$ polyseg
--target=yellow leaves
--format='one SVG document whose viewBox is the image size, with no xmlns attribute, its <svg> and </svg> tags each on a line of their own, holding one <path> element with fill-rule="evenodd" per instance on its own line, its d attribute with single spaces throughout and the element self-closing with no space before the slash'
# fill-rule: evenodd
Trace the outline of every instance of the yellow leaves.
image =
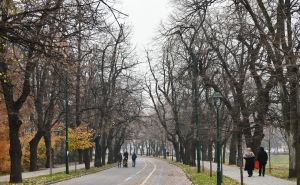
<svg viewBox="0 0 300 185">
<path fill-rule="evenodd" d="M 8 124 L 6 120 L 7 119 L 6 116 L 4 116 L 6 113 L 6 109 L 3 103 L 0 102 L 0 141 L 0 172 L 9 172 L 10 168 L 10 164 L 9 149 L 10 144 L 9 141 L 9 134 L 8 136 L 9 131 Z M 0 96 L 0 97 L 2 100 L 2 96 Z"/>
<path fill-rule="evenodd" d="M 20 137 L 22 150 L 22 161 L 23 167 L 28 168 L 30 163 L 30 149 L 29 142 L 31 141 L 35 134 L 35 132 L 30 132 L 32 133 L 27 133 Z M 37 150 L 37 154 L 38 160 L 45 161 L 46 159 L 46 147 L 45 143 L 44 138 L 41 138 L 40 142 L 39 142 Z M 60 136 L 56 136 L 53 134 L 52 133 L 51 140 L 51 147 L 54 148 L 55 144 L 61 140 Z"/>
<path fill-rule="evenodd" d="M 28 168 L 28 167 L 30 163 L 30 148 L 29 143 L 34 136 L 36 134 L 33 132 L 29 133 L 27 133 L 20 137 L 21 142 L 22 156 L 22 161 L 23 167 Z M 45 144 L 43 138 L 39 142 L 37 150 L 38 159 L 45 160 L 46 158 L 45 150 L 46 150 Z"/>
<path fill-rule="evenodd" d="M 69 129 L 69 146 L 70 150 L 85 149 L 92 147 L 94 143 L 92 142 L 94 134 L 95 133 L 93 129 L 89 129 L 87 124 L 83 123 L 80 126 L 72 129 Z"/>
<path fill-rule="evenodd" d="M 0 147 L 1 145 L 0 150 L 0 171 L 3 172 L 9 172 L 10 168 L 10 164 L 9 149 L 9 141 L 8 139 L 6 140 L 0 140 Z"/>
</svg>

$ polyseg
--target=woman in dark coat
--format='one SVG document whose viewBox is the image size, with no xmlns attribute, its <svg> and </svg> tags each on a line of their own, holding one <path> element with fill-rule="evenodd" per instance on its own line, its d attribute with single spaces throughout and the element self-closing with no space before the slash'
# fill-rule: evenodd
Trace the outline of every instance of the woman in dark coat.
<svg viewBox="0 0 300 185">
<path fill-rule="evenodd" d="M 267 163 L 268 157 L 268 156 L 266 152 L 263 147 L 260 147 L 258 152 L 257 155 L 257 159 L 259 162 L 259 176 L 263 175 L 264 177 L 265 173 L 265 167 Z"/>
<path fill-rule="evenodd" d="M 255 161 L 255 156 L 251 149 L 252 148 L 247 148 L 247 150 L 243 157 L 244 157 L 245 161 L 246 161 L 245 166 L 245 168 L 244 168 L 248 173 L 248 177 L 251 177 L 253 174 L 254 165 Z"/>
</svg>

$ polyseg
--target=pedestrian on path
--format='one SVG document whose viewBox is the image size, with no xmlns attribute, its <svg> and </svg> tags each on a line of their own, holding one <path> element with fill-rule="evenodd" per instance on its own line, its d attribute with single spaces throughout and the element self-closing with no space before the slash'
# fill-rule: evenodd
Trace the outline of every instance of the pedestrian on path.
<svg viewBox="0 0 300 185">
<path fill-rule="evenodd" d="M 264 176 L 265 174 L 265 167 L 267 163 L 268 157 L 268 156 L 266 152 L 263 147 L 260 147 L 258 152 L 257 155 L 257 159 L 259 162 L 259 176 L 262 176 L 260 175 Z"/>
<path fill-rule="evenodd" d="M 122 155 L 120 152 L 118 155 L 118 167 L 121 168 L 122 164 L 122 158 L 123 160 Z"/>
<path fill-rule="evenodd" d="M 255 161 L 255 156 L 251 149 L 252 148 L 247 148 L 246 152 L 243 157 L 244 157 L 244 158 L 246 162 L 245 161 L 245 166 L 244 170 L 248 172 L 248 177 L 251 177 L 253 174 L 254 165 Z"/>
<path fill-rule="evenodd" d="M 134 153 L 133 152 L 132 159 L 132 166 L 135 167 L 137 155 Z"/>
</svg>

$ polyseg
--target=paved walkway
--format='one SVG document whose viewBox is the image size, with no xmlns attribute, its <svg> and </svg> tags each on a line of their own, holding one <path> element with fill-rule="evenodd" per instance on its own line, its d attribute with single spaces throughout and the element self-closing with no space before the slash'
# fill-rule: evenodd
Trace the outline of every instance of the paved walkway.
<svg viewBox="0 0 300 185">
<path fill-rule="evenodd" d="M 258 175 L 257 170 L 255 170 L 253 176 L 254 177 L 248 177 L 248 176 L 247 172 L 243 171 L 243 177 L 245 185 L 296 185 L 296 182 L 293 182 L 274 177 L 270 176 L 260 177 Z M 232 166 L 223 165 L 223 176 L 227 176 L 240 182 L 240 172 L 238 167 Z M 26 172 L 22 173 L 22 178 L 27 178 L 34 177 L 51 174 L 49 169 L 44 169 L 46 170 L 42 170 L 33 172 Z M 54 173 L 61 172 L 65 171 L 65 167 L 60 167 L 58 168 L 53 168 L 52 172 Z M 5 175 L 7 176 L 0 176 L 0 182 L 8 182 L 9 180 L 9 175 Z M 209 162 L 204 162 L 204 164 L 205 168 L 209 169 Z M 216 171 L 216 164 L 212 162 L 213 171 Z M 84 164 L 81 164 L 76 167 L 78 169 L 84 168 Z M 72 164 L 69 168 L 70 170 L 74 170 L 75 166 Z M 93 166 L 93 163 L 91 163 L 91 166 Z"/>
<path fill-rule="evenodd" d="M 23 179 L 28 178 L 40 176 L 45 175 L 49 175 L 50 173 L 50 169 L 45 169 L 43 170 L 31 172 L 24 172 L 22 173 L 22 177 Z M 57 167 L 59 168 L 54 168 L 52 169 L 52 173 L 64 172 L 65 171 L 65 167 Z M 4 176 L 0 176 L 0 182 L 8 182 L 9 180 L 10 175 L 6 175 Z M 76 167 L 76 169 L 81 169 L 85 167 L 84 164 L 78 164 Z M 75 170 L 75 165 L 70 165 L 69 168 L 70 171 Z M 95 163 L 91 162 L 91 166 L 95 165 L 93 164 Z"/>
<path fill-rule="evenodd" d="M 261 177 L 263 176 L 258 176 L 258 170 L 255 170 L 252 177 L 248 177 L 248 175 L 246 171 L 243 171 L 244 183 L 244 184 L 249 185 L 296 185 L 296 182 L 293 182 L 270 176 Z M 226 176 L 227 176 L 240 182 L 240 171 L 238 167 L 232 166 L 223 165 L 223 175 Z M 210 165 L 210 163 L 208 162 L 204 162 L 204 164 L 205 168 L 209 169 Z M 212 163 L 213 172 L 214 171 L 216 171 L 216 167 L 217 167 L 216 163 Z"/>
</svg>

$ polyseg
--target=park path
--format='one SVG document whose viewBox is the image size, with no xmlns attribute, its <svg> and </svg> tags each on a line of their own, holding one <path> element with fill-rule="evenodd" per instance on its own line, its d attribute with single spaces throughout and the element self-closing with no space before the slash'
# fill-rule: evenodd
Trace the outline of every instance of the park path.
<svg viewBox="0 0 300 185">
<path fill-rule="evenodd" d="M 246 171 L 243 171 L 243 174 L 244 184 L 249 185 L 296 185 L 296 182 L 292 182 L 287 180 L 282 179 L 266 175 L 264 177 L 260 176 L 258 176 L 258 174 L 257 170 L 255 170 L 252 177 L 248 177 L 248 175 Z M 240 171 L 238 167 L 234 166 L 223 165 L 223 175 L 226 176 L 227 176 L 240 182 Z M 210 165 L 210 163 L 205 161 L 204 164 L 204 165 L 206 169 L 209 169 Z M 212 167 L 213 171 L 216 171 L 216 167 L 217 167 L 216 163 L 212 163 Z"/>
<path fill-rule="evenodd" d="M 131 167 L 131 162 L 130 160 L 128 168 L 119 168 L 115 167 L 100 172 L 87 175 L 60 182 L 54 185 L 99 185 L 97 184 L 106 185 L 190 185 L 192 184 L 185 174 L 182 169 L 179 168 L 164 161 L 152 158 L 140 157 L 137 159 L 137 163 L 135 167 Z"/>
<path fill-rule="evenodd" d="M 23 179 L 28 178 L 40 176 L 45 175 L 49 175 L 50 173 L 50 169 L 45 169 L 41 170 L 32 172 L 24 172 L 22 173 L 22 177 Z M 52 169 L 52 173 L 64 172 L 65 171 L 65 167 L 57 167 Z M 2 182 L 8 182 L 10 176 L 8 175 L 4 175 L 6 176 L 0 176 L 0 185 L 1 183 Z M 76 167 L 76 169 L 81 169 L 85 167 L 84 164 L 77 164 Z M 70 165 L 69 168 L 70 171 L 75 170 L 75 165 Z M 93 162 L 91 162 L 91 166 L 93 166 Z"/>
</svg>

